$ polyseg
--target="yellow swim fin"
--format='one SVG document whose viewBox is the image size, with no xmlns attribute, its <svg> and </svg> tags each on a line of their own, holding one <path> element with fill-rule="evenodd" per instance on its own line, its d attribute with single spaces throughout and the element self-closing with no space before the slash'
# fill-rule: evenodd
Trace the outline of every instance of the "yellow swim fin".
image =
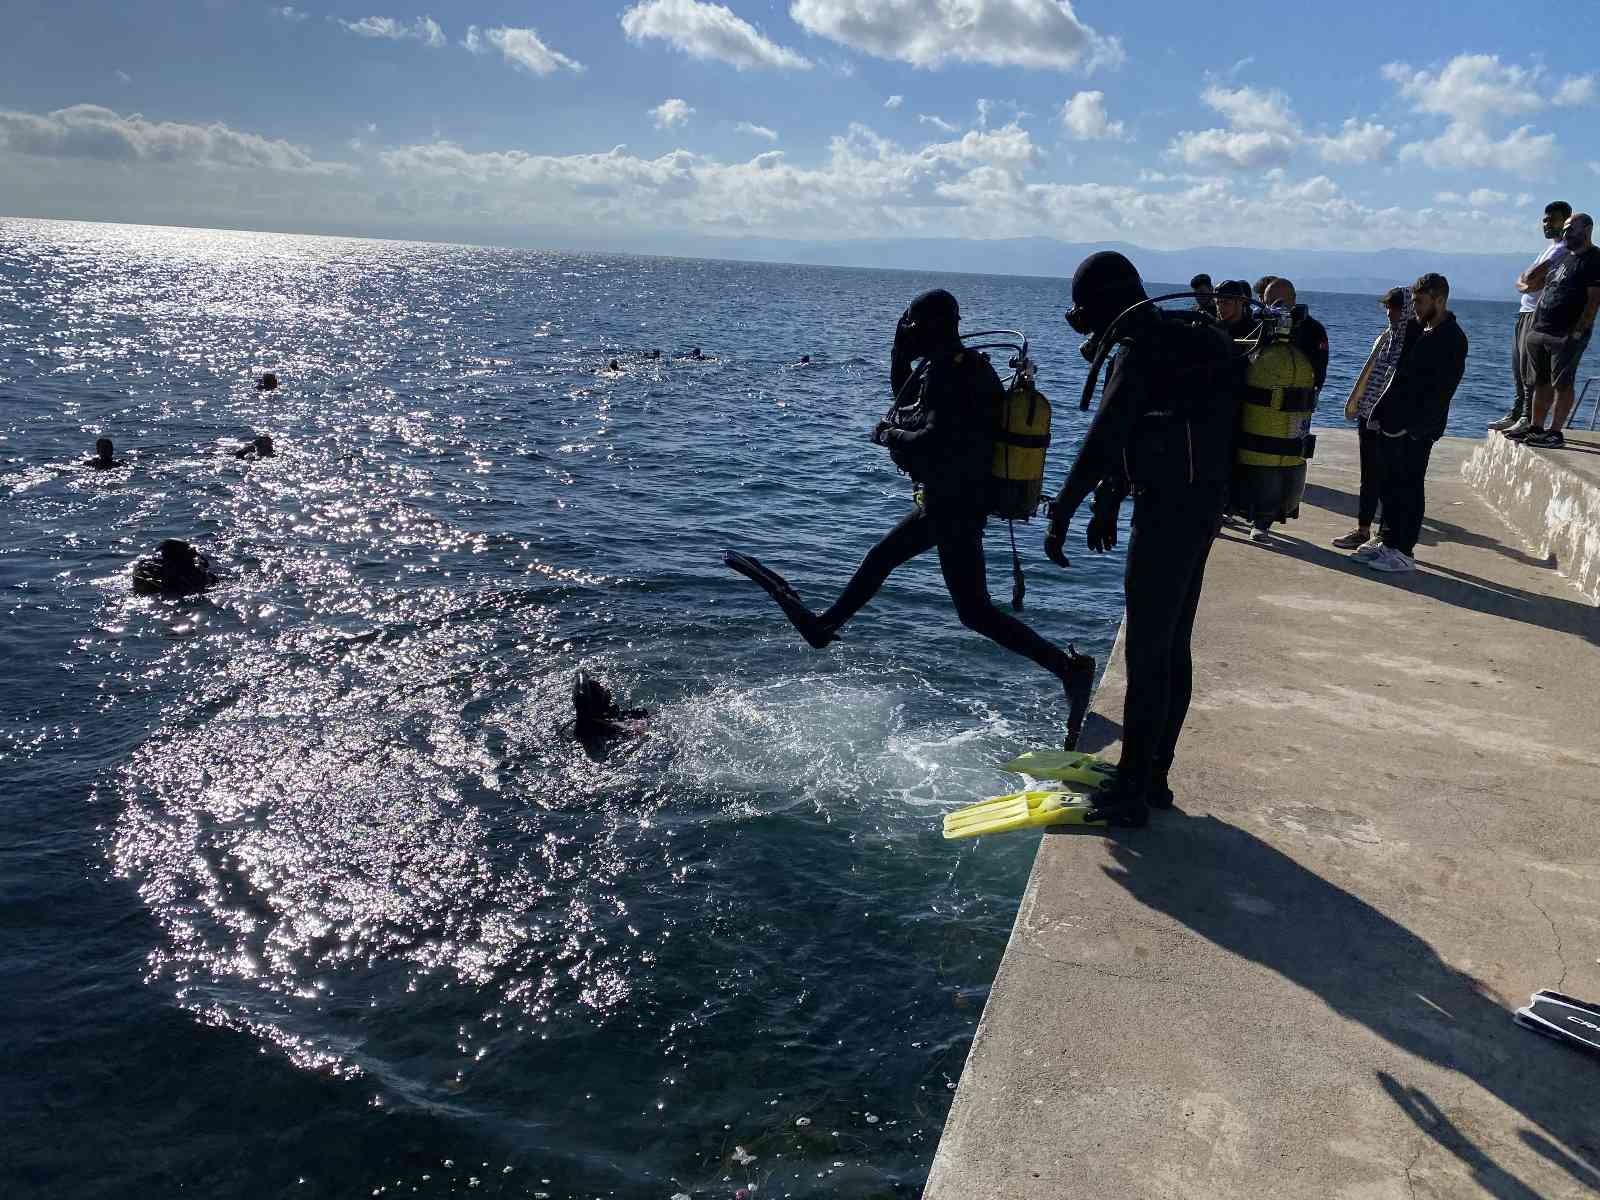
<svg viewBox="0 0 1600 1200">
<path fill-rule="evenodd" d="M 1095 799 L 1094 795 L 1065 790 L 1054 789 L 1026 791 L 989 799 L 947 814 L 943 822 L 943 835 L 946 840 L 1001 833 L 1024 828 L 1057 824 L 1106 825 L 1105 820 L 1086 820 Z"/>
<path fill-rule="evenodd" d="M 1116 767 L 1090 754 L 1057 750 L 1033 750 L 1018 756 L 1005 764 L 1003 769 L 1026 774 L 1035 779 L 1064 782 L 1079 787 L 1094 789 L 1108 786 L 1116 780 Z"/>
</svg>

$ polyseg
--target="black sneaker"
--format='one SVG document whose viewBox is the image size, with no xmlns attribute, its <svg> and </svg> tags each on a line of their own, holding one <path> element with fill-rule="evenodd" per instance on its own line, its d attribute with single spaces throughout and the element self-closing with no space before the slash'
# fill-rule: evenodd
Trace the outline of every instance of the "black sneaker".
<svg viewBox="0 0 1600 1200">
<path fill-rule="evenodd" d="M 1560 430 L 1546 431 L 1541 430 L 1530 434 L 1523 442 L 1524 446 L 1539 448 L 1564 448 L 1564 436 Z"/>
<path fill-rule="evenodd" d="M 1514 412 L 1487 424 L 1487 430 L 1503 432 L 1517 425 L 1522 418 L 1519 413 Z"/>
<path fill-rule="evenodd" d="M 1523 442 L 1530 438 L 1540 435 L 1544 432 L 1541 428 L 1533 426 L 1528 421 L 1523 421 L 1504 432 L 1503 436 L 1509 440 L 1516 442 Z"/>
</svg>

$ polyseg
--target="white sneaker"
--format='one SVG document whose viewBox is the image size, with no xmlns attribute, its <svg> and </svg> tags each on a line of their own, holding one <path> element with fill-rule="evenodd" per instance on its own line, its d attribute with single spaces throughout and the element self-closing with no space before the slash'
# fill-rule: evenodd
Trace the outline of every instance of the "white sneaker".
<svg viewBox="0 0 1600 1200">
<path fill-rule="evenodd" d="M 1270 536 L 1267 531 L 1257 529 L 1252 531 L 1251 536 L 1252 541 L 1259 544 L 1270 543 Z"/>
<path fill-rule="evenodd" d="M 1366 565 L 1372 569 L 1392 573 L 1403 573 L 1415 571 L 1415 561 L 1411 556 L 1392 548 L 1385 547 L 1381 553 L 1366 560 Z"/>
<path fill-rule="evenodd" d="M 1359 560 L 1365 561 L 1370 560 L 1382 552 L 1385 548 L 1380 538 L 1374 534 L 1372 538 L 1355 550 L 1353 557 Z"/>
</svg>

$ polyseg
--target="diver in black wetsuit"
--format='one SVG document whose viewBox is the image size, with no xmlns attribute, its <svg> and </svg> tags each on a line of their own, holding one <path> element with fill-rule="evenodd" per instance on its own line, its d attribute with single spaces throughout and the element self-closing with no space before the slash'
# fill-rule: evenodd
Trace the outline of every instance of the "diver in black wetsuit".
<svg viewBox="0 0 1600 1200">
<path fill-rule="evenodd" d="M 1237 369 L 1226 338 L 1213 323 L 1193 321 L 1146 306 L 1119 322 L 1117 316 L 1147 297 L 1136 268 L 1122 255 L 1104 251 L 1087 257 L 1073 276 L 1071 325 L 1096 347 L 1110 330 L 1118 346 L 1099 410 L 1053 506 L 1045 547 L 1048 557 L 1065 568 L 1064 541 L 1068 523 L 1085 497 L 1094 494 L 1086 544 L 1096 553 L 1116 546 L 1119 505 L 1132 487 L 1134 506 L 1125 577 L 1126 615 L 1124 637 L 1127 681 L 1118 780 L 1096 803 L 1113 824 L 1143 825 L 1150 806 L 1169 807 L 1173 798 L 1166 779 L 1189 704 L 1192 684 L 1191 639 L 1208 554 L 1219 528 L 1231 472 L 1240 401 Z"/>
<path fill-rule="evenodd" d="M 187 542 L 168 538 L 160 543 L 155 554 L 136 561 L 132 574 L 132 586 L 135 593 L 179 595 L 203 592 L 218 582 L 219 578 L 211 569 L 209 558 Z"/>
<path fill-rule="evenodd" d="M 105 470 L 121 468 L 127 465 L 125 461 L 114 458 L 114 446 L 111 439 L 103 437 L 98 439 L 95 444 L 95 457 L 85 461 L 85 465 L 98 470 Z"/>
<path fill-rule="evenodd" d="M 1250 337 L 1259 322 L 1251 315 L 1249 304 L 1251 296 L 1250 285 L 1244 280 L 1225 280 L 1215 291 L 1216 316 L 1231 339 L 1242 339 Z"/>
<path fill-rule="evenodd" d="M 649 713 L 647 709 L 623 709 L 618 706 L 610 690 L 599 680 L 581 669 L 575 674 L 572 691 L 574 717 L 570 727 L 572 737 L 582 744 L 591 757 L 603 758 L 613 742 L 640 737 L 646 730 Z"/>
<path fill-rule="evenodd" d="M 920 486 L 915 506 L 866 556 L 836 602 L 821 615 L 813 615 L 783 579 L 750 557 L 728 551 L 724 561 L 768 589 L 811 646 L 821 649 L 835 639 L 838 630 L 874 597 L 894 569 L 936 547 L 943 576 L 961 624 L 1048 670 L 1061 681 L 1069 696 L 1068 749 L 1075 746 L 1093 679 L 1095 659 L 1056 646 L 993 604 L 987 586 L 983 546 L 995 433 L 1005 389 L 986 356 L 964 349 L 959 337 L 959 307 L 955 297 L 941 288 L 917 296 L 898 322 L 892 351 L 890 379 L 896 400 L 890 416 L 876 426 L 872 440 L 888 449 L 895 463 Z"/>
</svg>

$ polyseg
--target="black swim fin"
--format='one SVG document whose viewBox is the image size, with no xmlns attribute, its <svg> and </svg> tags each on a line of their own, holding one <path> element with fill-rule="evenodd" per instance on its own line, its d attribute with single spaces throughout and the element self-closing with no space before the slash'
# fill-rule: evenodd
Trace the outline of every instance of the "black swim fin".
<svg viewBox="0 0 1600 1200">
<path fill-rule="evenodd" d="M 815 649 L 823 649 L 838 638 L 803 602 L 798 594 L 782 576 L 768 568 L 755 558 L 732 550 L 724 550 L 723 557 L 724 564 L 760 585 L 772 598 L 810 646 Z"/>
<path fill-rule="evenodd" d="M 1569 1045 L 1600 1053 L 1600 1005 L 1592 1004 L 1550 989 L 1542 989 L 1531 996 L 1529 1004 L 1516 1012 L 1515 1019 L 1518 1024 Z"/>
<path fill-rule="evenodd" d="M 1067 751 L 1076 750 L 1092 696 L 1096 664 L 1096 660 L 1091 656 L 1079 654 L 1074 644 L 1069 643 L 1067 651 L 1068 664 L 1063 683 L 1069 706 L 1069 710 L 1064 747 Z"/>
</svg>

